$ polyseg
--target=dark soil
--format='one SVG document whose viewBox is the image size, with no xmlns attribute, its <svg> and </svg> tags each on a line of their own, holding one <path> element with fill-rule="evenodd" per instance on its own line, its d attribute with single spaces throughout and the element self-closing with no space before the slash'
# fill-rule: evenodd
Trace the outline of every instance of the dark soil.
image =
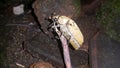
<svg viewBox="0 0 120 68">
<path fill-rule="evenodd" d="M 48 21 L 44 21 L 44 20 L 45 17 L 49 17 L 49 16 L 51 13 L 39 11 L 43 14 L 41 16 L 39 15 L 40 20 L 37 20 L 37 16 L 33 15 L 33 12 L 29 12 L 31 13 L 28 12 L 34 9 L 30 9 L 26 11 L 25 12 L 25 13 L 18 16 L 14 15 L 12 12 L 12 6 L 5 7 L 7 8 L 2 9 L 0 16 L 1 19 L 0 20 L 3 21 L 4 24 L 0 25 L 0 51 L 1 54 L 0 59 L 1 57 L 0 61 L 2 61 L 0 64 L 1 64 L 1 68 L 27 68 L 32 64 L 38 62 L 44 62 L 48 63 L 54 67 L 52 68 L 62 68 L 66 67 L 64 65 L 61 44 L 58 39 L 54 38 L 54 37 L 51 32 L 46 29 L 48 26 Z M 98 5 L 98 3 L 97 0 L 91 0 L 91 1 L 86 3 L 82 5 L 81 10 L 82 12 L 77 14 L 76 15 L 74 11 L 72 11 L 68 13 L 65 11 L 64 11 L 59 14 L 64 14 L 70 17 L 75 20 L 76 24 L 77 23 L 81 30 L 85 38 L 85 40 L 83 46 L 78 50 L 76 51 L 72 49 L 74 48 L 69 47 L 70 51 L 70 54 L 73 68 L 89 68 L 88 49 L 90 41 L 94 36 L 97 32 L 102 31 L 100 27 L 100 26 L 96 20 L 95 14 L 94 12 L 97 7 Z M 71 5 L 71 2 L 67 2 L 67 0 L 63 3 L 64 2 L 60 1 L 60 5 L 63 6 L 66 2 L 66 5 Z M 53 2 L 52 1 L 46 2 L 48 0 L 44 0 L 44 1 L 46 4 L 47 5 L 49 5 L 49 2 Z M 60 8 L 57 10 L 62 11 L 61 9 L 65 9 L 58 6 Z M 68 11 L 69 7 L 71 10 L 73 6 L 69 6 Z M 43 24 L 43 22 L 47 22 L 47 24 Z M 56 0 L 53 0 L 54 3 L 55 2 L 56 3 Z M 48 6 L 48 8 L 52 6 L 53 6 L 52 4 L 51 6 Z M 58 13 L 60 13 L 56 10 L 54 10 Z M 92 3 L 94 2 L 97 3 L 97 4 Z M 1 40 L 5 39 L 6 40 L 2 41 Z M 51 10 L 53 9 L 50 9 L 47 11 Z M 50 11 L 53 12 L 55 12 L 54 11 Z M 44 16 L 45 16 L 44 19 L 43 17 Z M 36 7 L 39 8 L 41 7 Z M 42 22 L 37 22 L 40 21 Z M 92 5 L 94 4 L 94 6 Z M 94 7 L 95 5 L 96 7 Z M 43 9 L 42 7 L 41 9 Z M 44 15 L 45 14 L 47 15 Z M 71 15 L 72 14 L 74 15 Z M 4 59 L 6 60 L 3 60 Z"/>
<path fill-rule="evenodd" d="M 28 11 L 27 10 L 24 14 L 17 16 L 12 13 L 12 6 L 11 6 L 4 8 L 2 13 L 1 11 L 1 16 L 3 16 L 6 23 L 5 23 L 3 28 L 2 29 L 3 31 L 6 27 L 8 29 L 5 29 L 10 31 L 6 32 L 5 32 L 9 37 L 8 36 L 8 41 L 5 43 L 9 43 L 8 44 L 5 48 L 5 54 L 6 59 L 3 66 L 6 68 L 21 68 L 23 67 L 28 68 L 32 63 L 37 62 L 47 62 L 53 65 L 53 67 L 58 68 L 64 68 L 64 64 L 63 60 L 62 49 L 59 40 L 57 40 L 53 37 L 55 36 L 49 36 L 45 34 L 44 33 L 42 29 L 41 31 L 40 25 L 32 13 L 28 13 Z M 90 15 L 90 16 L 85 15 L 81 17 L 78 17 L 74 18 L 78 25 L 81 29 L 85 38 L 85 44 L 84 42 L 85 48 L 80 48 L 82 49 L 77 51 L 73 50 L 70 46 L 70 52 L 72 64 L 73 67 L 78 68 L 86 68 L 90 67 L 88 65 L 88 42 L 97 31 L 99 29 L 96 27 L 96 23 L 94 15 Z M 69 13 L 68 13 L 69 15 L 71 14 Z M 67 3 L 66 1 L 65 3 Z M 1 36 L 3 36 L 2 34 Z M 62 6 L 62 3 L 61 4 Z"/>
</svg>

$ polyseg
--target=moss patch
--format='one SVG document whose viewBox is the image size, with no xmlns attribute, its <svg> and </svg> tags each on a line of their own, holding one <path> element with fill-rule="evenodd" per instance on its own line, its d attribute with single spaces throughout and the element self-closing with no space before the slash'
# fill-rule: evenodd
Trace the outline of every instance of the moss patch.
<svg viewBox="0 0 120 68">
<path fill-rule="evenodd" d="M 79 0 L 73 0 L 73 3 L 75 7 L 76 13 L 79 14 L 80 13 L 81 5 L 81 1 Z"/>
<path fill-rule="evenodd" d="M 96 15 L 97 15 L 97 18 L 100 23 L 101 21 L 102 26 L 104 27 L 106 31 L 105 32 L 112 38 L 116 40 L 120 41 L 120 30 L 119 32 L 120 26 L 120 0 L 106 0 L 102 5 L 98 11 Z"/>
</svg>

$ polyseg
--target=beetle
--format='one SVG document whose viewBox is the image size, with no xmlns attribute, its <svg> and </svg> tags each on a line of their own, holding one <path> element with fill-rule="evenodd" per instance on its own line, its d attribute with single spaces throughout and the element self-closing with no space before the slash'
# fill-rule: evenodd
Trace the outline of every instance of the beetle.
<svg viewBox="0 0 120 68">
<path fill-rule="evenodd" d="M 83 35 L 81 31 L 77 25 L 75 21 L 68 17 L 63 15 L 62 16 L 60 15 L 55 15 L 57 16 L 53 16 L 49 18 L 53 21 L 53 24 L 51 28 L 53 28 L 55 31 L 59 36 L 61 35 L 65 36 L 65 37 L 73 47 L 75 50 L 78 50 L 82 45 L 84 41 L 84 39 Z"/>
</svg>

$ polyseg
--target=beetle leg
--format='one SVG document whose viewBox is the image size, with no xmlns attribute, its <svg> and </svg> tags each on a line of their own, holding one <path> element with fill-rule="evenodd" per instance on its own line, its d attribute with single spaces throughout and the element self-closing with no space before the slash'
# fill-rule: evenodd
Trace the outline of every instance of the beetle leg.
<svg viewBox="0 0 120 68">
<path fill-rule="evenodd" d="M 61 36 L 61 32 L 58 30 L 58 26 L 59 28 L 60 26 L 55 24 L 55 23 L 57 22 L 53 22 L 54 24 L 54 25 L 52 27 L 58 35 L 59 36 Z"/>
<path fill-rule="evenodd" d="M 62 34 L 55 26 L 55 30 L 58 35 L 59 36 L 63 35 Z"/>
</svg>

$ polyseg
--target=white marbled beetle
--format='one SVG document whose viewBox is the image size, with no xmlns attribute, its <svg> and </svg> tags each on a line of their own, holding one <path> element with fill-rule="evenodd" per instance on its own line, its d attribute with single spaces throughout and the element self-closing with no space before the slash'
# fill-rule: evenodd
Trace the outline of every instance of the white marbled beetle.
<svg viewBox="0 0 120 68">
<path fill-rule="evenodd" d="M 52 27 L 55 31 L 58 35 L 59 33 L 59 37 L 60 35 L 61 34 L 66 37 L 67 41 L 68 40 L 75 50 L 78 50 L 80 47 L 80 45 L 81 47 L 84 41 L 84 38 L 79 28 L 75 22 L 71 19 L 69 17 L 57 15 L 56 16 L 52 16 L 50 19 L 52 20 L 54 25 Z"/>
</svg>

